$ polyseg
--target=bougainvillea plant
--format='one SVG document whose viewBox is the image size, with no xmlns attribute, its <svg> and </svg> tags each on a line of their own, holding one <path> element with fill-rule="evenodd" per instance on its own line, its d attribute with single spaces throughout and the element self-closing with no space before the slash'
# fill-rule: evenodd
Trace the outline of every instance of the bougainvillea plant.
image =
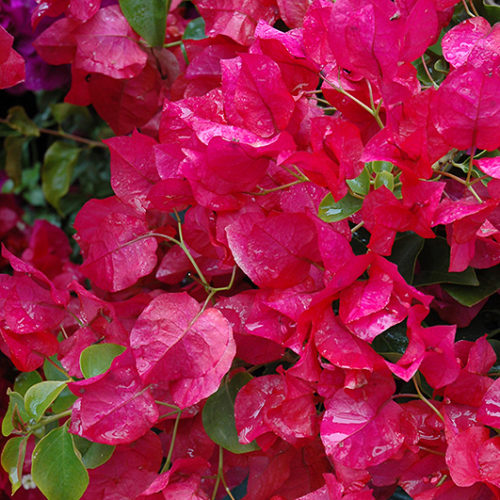
<svg viewBox="0 0 500 500">
<path fill-rule="evenodd" d="M 449 0 L 256 0 L 138 1 L 39 0 L 32 7 L 32 26 L 41 31 L 32 46 L 48 66 L 71 65 L 71 86 L 58 112 L 90 104 L 115 133 L 103 143 L 59 130 L 45 157 L 41 179 L 46 199 L 60 214 L 79 158 L 94 148 L 109 148 L 112 196 L 87 201 L 73 223 L 83 260 L 76 261 L 64 231 L 40 219 L 20 237 L 21 211 L 12 197 L 1 195 L 0 220 L 4 274 L 0 274 L 0 349 L 18 371 L 4 408 L 2 465 L 14 498 L 62 500 L 136 499 L 361 500 L 411 497 L 415 500 L 500 499 L 500 365 L 498 361 L 500 262 L 500 28 L 496 3 Z M 24 65 L 10 35 L 0 26 L 0 87 L 8 88 L 24 80 Z M 41 128 L 17 107 L 2 122 L 6 145 L 40 135 Z"/>
</svg>

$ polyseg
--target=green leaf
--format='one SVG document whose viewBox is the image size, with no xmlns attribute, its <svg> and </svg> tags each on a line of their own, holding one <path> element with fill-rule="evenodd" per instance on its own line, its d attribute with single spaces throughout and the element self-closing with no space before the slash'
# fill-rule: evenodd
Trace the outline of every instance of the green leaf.
<svg viewBox="0 0 500 500">
<path fill-rule="evenodd" d="M 23 372 L 18 375 L 15 380 L 14 387 L 14 391 L 18 393 L 23 396 L 25 395 L 27 390 L 32 386 L 42 381 L 42 377 L 40 375 L 36 370 L 31 372 Z"/>
<path fill-rule="evenodd" d="M 27 444 L 28 436 L 18 437 L 11 438 L 5 445 L 1 457 L 1 464 L 3 468 L 8 474 L 12 487 L 12 496 L 19 489 L 22 484 L 22 474 Z"/>
<path fill-rule="evenodd" d="M 22 154 L 23 146 L 26 141 L 26 137 L 14 136 L 5 137 L 4 143 L 5 157 L 5 171 L 8 176 L 14 183 L 16 187 L 21 185 L 22 181 Z"/>
<path fill-rule="evenodd" d="M 493 0 L 483 0 L 483 7 L 486 13 L 486 17 L 491 24 L 495 24 L 495 23 L 500 21 L 500 5 Z"/>
<path fill-rule="evenodd" d="M 92 345 L 83 350 L 80 356 L 80 368 L 85 378 L 90 378 L 101 374 L 107 371 L 111 365 L 112 361 L 119 355 L 125 351 L 126 347 L 116 344 L 107 343 L 105 344 L 98 344 Z"/>
<path fill-rule="evenodd" d="M 22 431 L 23 423 L 27 423 L 30 419 L 30 416 L 25 409 L 24 397 L 19 393 L 8 390 L 7 393 L 9 396 L 9 402 L 8 407 L 2 422 L 2 433 L 5 437 L 9 435 L 16 429 Z"/>
<path fill-rule="evenodd" d="M 499 362 L 500 360 L 500 341 L 496 339 L 492 339 L 490 338 L 488 339 L 487 339 L 489 343 L 494 350 L 497 357 L 497 360 L 490 370 L 491 371 L 498 371 L 500 368 Z"/>
<path fill-rule="evenodd" d="M 385 356 L 397 354 L 397 359 L 405 352 L 408 345 L 407 330 L 406 320 L 391 327 L 375 338 L 372 343 L 372 347 L 376 352 Z"/>
<path fill-rule="evenodd" d="M 398 266 L 398 271 L 408 284 L 412 284 L 414 275 L 417 257 L 418 257 L 424 246 L 425 239 L 411 232 L 406 232 L 395 240 L 389 260 Z"/>
<path fill-rule="evenodd" d="M 166 0 L 119 0 L 121 10 L 131 26 L 148 44 L 154 47 L 162 47 L 165 40 L 166 22 L 168 7 L 170 2 Z"/>
<path fill-rule="evenodd" d="M 378 173 L 383 171 L 391 173 L 394 167 L 394 166 L 391 162 L 383 161 L 375 161 L 371 162 L 371 167 L 373 171 L 373 172 Z"/>
<path fill-rule="evenodd" d="M 66 425 L 51 431 L 38 442 L 33 452 L 32 463 L 32 477 L 35 483 L 48 500 L 79 500 L 85 492 L 89 482 L 89 476 L 74 445 L 72 435 L 68 433 Z"/>
<path fill-rule="evenodd" d="M 48 149 L 45 154 L 42 172 L 42 187 L 46 200 L 55 208 L 59 211 L 59 200 L 68 193 L 74 167 L 77 161 L 80 150 L 78 147 L 63 141 L 55 141 Z"/>
<path fill-rule="evenodd" d="M 438 59 L 434 64 L 434 68 L 437 72 L 447 74 L 449 73 L 449 66 L 447 62 L 443 59 Z"/>
<path fill-rule="evenodd" d="M 9 126 L 25 136 L 29 136 L 40 137 L 40 132 L 38 126 L 27 116 L 26 112 L 22 106 L 15 106 L 10 108 L 8 113 L 7 120 Z"/>
<path fill-rule="evenodd" d="M 427 50 L 429 50 L 435 54 L 439 56 L 442 56 L 442 44 L 441 46 L 443 35 L 444 37 L 445 32 L 446 31 L 442 30 L 436 43 L 428 48 Z"/>
<path fill-rule="evenodd" d="M 366 168 L 362 172 L 358 177 L 354 179 L 350 179 L 346 180 L 346 182 L 352 191 L 357 194 L 364 196 L 368 194 L 370 187 L 370 176 Z"/>
<path fill-rule="evenodd" d="M 349 217 L 361 209 L 363 203 L 363 199 L 356 198 L 349 194 L 336 203 L 331 194 L 328 194 L 322 201 L 319 207 L 319 217 L 326 222 L 336 222 Z"/>
<path fill-rule="evenodd" d="M 61 392 L 66 386 L 66 383 L 62 381 L 43 381 L 29 388 L 25 396 L 25 405 L 26 409 L 37 423 L 50 406 Z"/>
<path fill-rule="evenodd" d="M 182 39 L 189 39 L 198 40 L 206 38 L 205 29 L 205 22 L 202 17 L 198 17 L 190 22 L 187 25 L 183 34 Z"/>
<path fill-rule="evenodd" d="M 81 456 L 84 466 L 88 469 L 93 469 L 98 467 L 108 461 L 114 452 L 115 446 L 99 443 L 92 442 L 82 437 L 74 435 L 73 437 L 74 443 Z"/>
<path fill-rule="evenodd" d="M 461 304 L 469 307 L 475 305 L 496 292 L 500 289 L 500 266 L 496 266 L 492 268 L 488 269 L 475 270 L 479 281 L 478 286 L 470 286 L 448 285 L 443 286 L 444 290 L 457 301 Z"/>
<path fill-rule="evenodd" d="M 426 240 L 424 247 L 419 256 L 418 260 L 420 269 L 414 280 L 414 286 L 424 286 L 434 284 L 446 283 L 473 286 L 478 286 L 479 282 L 474 269 L 468 268 L 462 272 L 448 272 L 449 264 L 449 246 L 444 238 L 438 237 L 431 240 Z"/>
<path fill-rule="evenodd" d="M 62 123 L 70 118 L 79 118 L 85 121 L 91 121 L 91 115 L 89 110 L 87 107 L 79 106 L 72 104 L 64 102 L 59 102 L 52 105 L 51 108 L 52 115 L 58 124 L 61 125 Z"/>
<path fill-rule="evenodd" d="M 73 394 L 66 386 L 53 403 L 51 408 L 54 413 L 60 413 L 72 407 L 74 402 L 79 398 Z"/>
<path fill-rule="evenodd" d="M 385 171 L 381 170 L 383 171 L 378 172 L 375 179 L 375 189 L 377 189 L 382 186 L 384 186 L 392 192 L 394 189 L 394 177 L 392 173 Z"/>
<path fill-rule="evenodd" d="M 242 387 L 253 378 L 246 372 L 239 372 L 227 383 L 223 383 L 215 394 L 209 397 L 203 409 L 202 418 L 204 428 L 210 438 L 216 443 L 233 453 L 239 454 L 254 451 L 259 449 L 258 445 L 254 442 L 247 444 L 243 444 L 239 443 L 235 425 L 234 412 L 234 402 L 237 394 Z"/>
<path fill-rule="evenodd" d="M 68 377 L 61 371 L 56 368 L 51 362 L 45 360 L 43 366 L 43 370 L 46 380 L 53 380 L 66 381 Z M 62 368 L 62 366 L 56 355 L 55 355 L 50 358 L 53 363 Z"/>
</svg>

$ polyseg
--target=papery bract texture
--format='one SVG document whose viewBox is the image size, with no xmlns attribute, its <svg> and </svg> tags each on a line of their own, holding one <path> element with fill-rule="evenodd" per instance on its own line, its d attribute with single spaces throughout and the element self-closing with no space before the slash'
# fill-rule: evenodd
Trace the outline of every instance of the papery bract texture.
<svg viewBox="0 0 500 500">
<path fill-rule="evenodd" d="M 226 228 L 229 246 L 237 263 L 241 268 L 256 284 L 264 287 L 285 288 L 298 284 L 306 278 L 313 262 L 317 257 L 316 231 L 313 223 L 307 216 L 299 214 L 292 215 L 283 213 L 275 216 L 263 217 L 250 214 L 241 216 L 232 224 Z M 261 265 L 264 260 L 266 265 Z"/>
<path fill-rule="evenodd" d="M 70 383 L 68 386 L 75 395 L 81 396 L 73 407 L 70 431 L 92 441 L 111 445 L 129 443 L 141 437 L 152 427 L 159 417 L 159 411 L 150 392 L 139 377 L 131 351 L 127 350 L 113 361 L 108 371 L 104 374 L 85 380 Z"/>
<path fill-rule="evenodd" d="M 84 71 L 103 74 L 115 78 L 130 78 L 139 74 L 146 62 L 147 55 L 136 42 L 136 35 L 117 6 L 111 6 L 99 10 L 95 16 L 76 30 L 74 35 L 77 45 L 75 60 L 76 67 Z"/>
<path fill-rule="evenodd" d="M 79 212 L 74 224 L 77 234 L 75 238 L 81 247 L 84 258 L 84 262 L 81 268 L 83 273 L 99 287 L 112 291 L 122 290 L 134 284 L 141 277 L 145 276 L 151 272 L 157 263 L 156 251 L 157 243 L 153 237 L 140 238 L 148 232 L 144 216 L 129 206 L 122 203 L 116 196 L 101 200 L 91 200 Z M 132 261 L 134 266 L 129 266 Z"/>
<path fill-rule="evenodd" d="M 145 383 L 153 382 L 171 392 L 173 403 L 183 408 L 191 406 L 215 392 L 231 364 L 236 350 L 230 324 L 223 316 L 221 312 L 213 308 L 202 310 L 200 304 L 186 293 L 170 294 L 164 293 L 155 298 L 142 313 L 135 324 L 130 337 L 130 345 L 135 358 L 138 372 Z"/>
<path fill-rule="evenodd" d="M 221 34 L 225 35 L 243 45 L 248 45 L 253 38 L 255 27 L 259 19 L 263 19 L 271 23 L 277 19 L 277 9 L 274 0 L 265 0 L 261 1 L 257 0 L 196 0 L 195 4 L 207 25 L 207 36 L 213 36 Z"/>
<path fill-rule="evenodd" d="M 114 192 L 123 202 L 128 204 L 139 212 L 144 212 L 148 206 L 147 197 L 150 189 L 159 179 L 154 162 L 153 147 L 158 143 L 153 139 L 136 131 L 129 137 L 117 137 L 108 139 L 106 143 L 110 149 L 111 157 L 111 184 Z"/>
<path fill-rule="evenodd" d="M 496 149 L 500 144 L 500 135 L 498 131 L 500 127 L 500 74 L 498 70 L 485 74 L 482 70 L 466 64 L 449 74 L 434 96 L 433 118 L 437 129 L 451 146 L 464 150 L 473 147 L 490 150 Z"/>
<path fill-rule="evenodd" d="M 11 87 L 23 81 L 25 77 L 25 67 L 24 60 L 21 55 L 12 49 L 13 37 L 0 25 L 0 89 Z"/>
<path fill-rule="evenodd" d="M 235 403 L 235 420 L 240 442 L 247 444 L 266 432 L 272 432 L 294 445 L 304 438 L 312 438 L 316 429 L 316 417 L 311 388 L 301 380 L 279 375 L 271 375 L 256 378 L 247 383 L 238 393 Z"/>
<path fill-rule="evenodd" d="M 136 498 L 153 482 L 161 465 L 162 457 L 162 450 L 159 437 L 153 432 L 149 431 L 144 436 L 129 444 L 118 445 L 110 459 L 106 463 L 95 469 L 89 470 L 90 481 L 89 486 L 82 500 L 104 500 L 112 498 L 119 500 L 124 500 L 128 498 Z"/>
</svg>

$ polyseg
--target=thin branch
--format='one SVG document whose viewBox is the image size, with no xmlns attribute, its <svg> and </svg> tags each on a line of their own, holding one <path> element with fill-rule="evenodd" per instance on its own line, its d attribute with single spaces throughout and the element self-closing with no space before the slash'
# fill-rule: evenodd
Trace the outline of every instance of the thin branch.
<svg viewBox="0 0 500 500">
<path fill-rule="evenodd" d="M 365 110 L 372 116 L 374 117 L 377 123 L 382 130 L 384 125 L 380 118 L 379 113 L 380 108 L 374 109 L 368 106 L 364 103 L 343 89 L 340 83 L 340 77 L 338 82 L 338 86 L 336 85 L 328 79 L 326 77 L 322 71 L 320 73 L 325 82 L 327 83 L 335 90 L 346 96 Z"/>
<path fill-rule="evenodd" d="M 471 12 L 467 3 L 466 0 L 462 0 L 462 3 L 467 14 L 471 17 L 478 17 L 473 13 Z"/>
<path fill-rule="evenodd" d="M 96 147 L 105 149 L 109 148 L 101 142 L 85 138 L 72 134 L 60 131 L 39 127 L 38 130 L 42 133 L 59 137 L 70 140 L 83 143 L 92 147 Z M 0 118 L 0 122 L 11 126 L 11 123 L 6 119 Z"/>
<path fill-rule="evenodd" d="M 440 411 L 425 397 L 421 391 L 417 381 L 418 376 L 418 372 L 413 378 L 413 381 L 418 394 L 420 398 L 440 419 L 440 420 L 444 422 L 444 418 Z"/>
<path fill-rule="evenodd" d="M 437 89 L 439 88 L 439 86 L 434 80 L 431 74 L 425 61 L 424 55 L 422 55 L 421 58 L 422 63 L 424 68 L 424 70 L 428 78 L 436 90 Z"/>
</svg>

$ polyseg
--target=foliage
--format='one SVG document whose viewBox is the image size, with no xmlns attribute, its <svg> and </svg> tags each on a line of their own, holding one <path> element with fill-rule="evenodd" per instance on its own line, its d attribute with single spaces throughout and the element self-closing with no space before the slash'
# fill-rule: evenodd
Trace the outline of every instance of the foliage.
<svg viewBox="0 0 500 500">
<path fill-rule="evenodd" d="M 393 498 L 474 500 L 500 498 L 499 344 L 500 184 L 500 65 L 498 11 L 490 2 L 443 0 L 284 0 L 108 1 L 60 0 L 31 3 L 30 62 L 43 59 L 45 71 L 71 71 L 71 88 L 56 88 L 49 76 L 29 109 L 13 105 L 0 120 L 4 170 L 0 200 L 0 232 L 4 273 L 0 275 L 0 349 L 14 368 L 1 371 L 5 392 L 2 465 L 16 498 L 76 499 L 80 498 L 301 500 Z M 26 73 L 19 43 L 0 26 L 0 87 L 17 93 Z M 3 13 L 2 24 L 21 38 L 14 0 Z M 67 238 L 73 235 L 81 254 Z"/>
</svg>

